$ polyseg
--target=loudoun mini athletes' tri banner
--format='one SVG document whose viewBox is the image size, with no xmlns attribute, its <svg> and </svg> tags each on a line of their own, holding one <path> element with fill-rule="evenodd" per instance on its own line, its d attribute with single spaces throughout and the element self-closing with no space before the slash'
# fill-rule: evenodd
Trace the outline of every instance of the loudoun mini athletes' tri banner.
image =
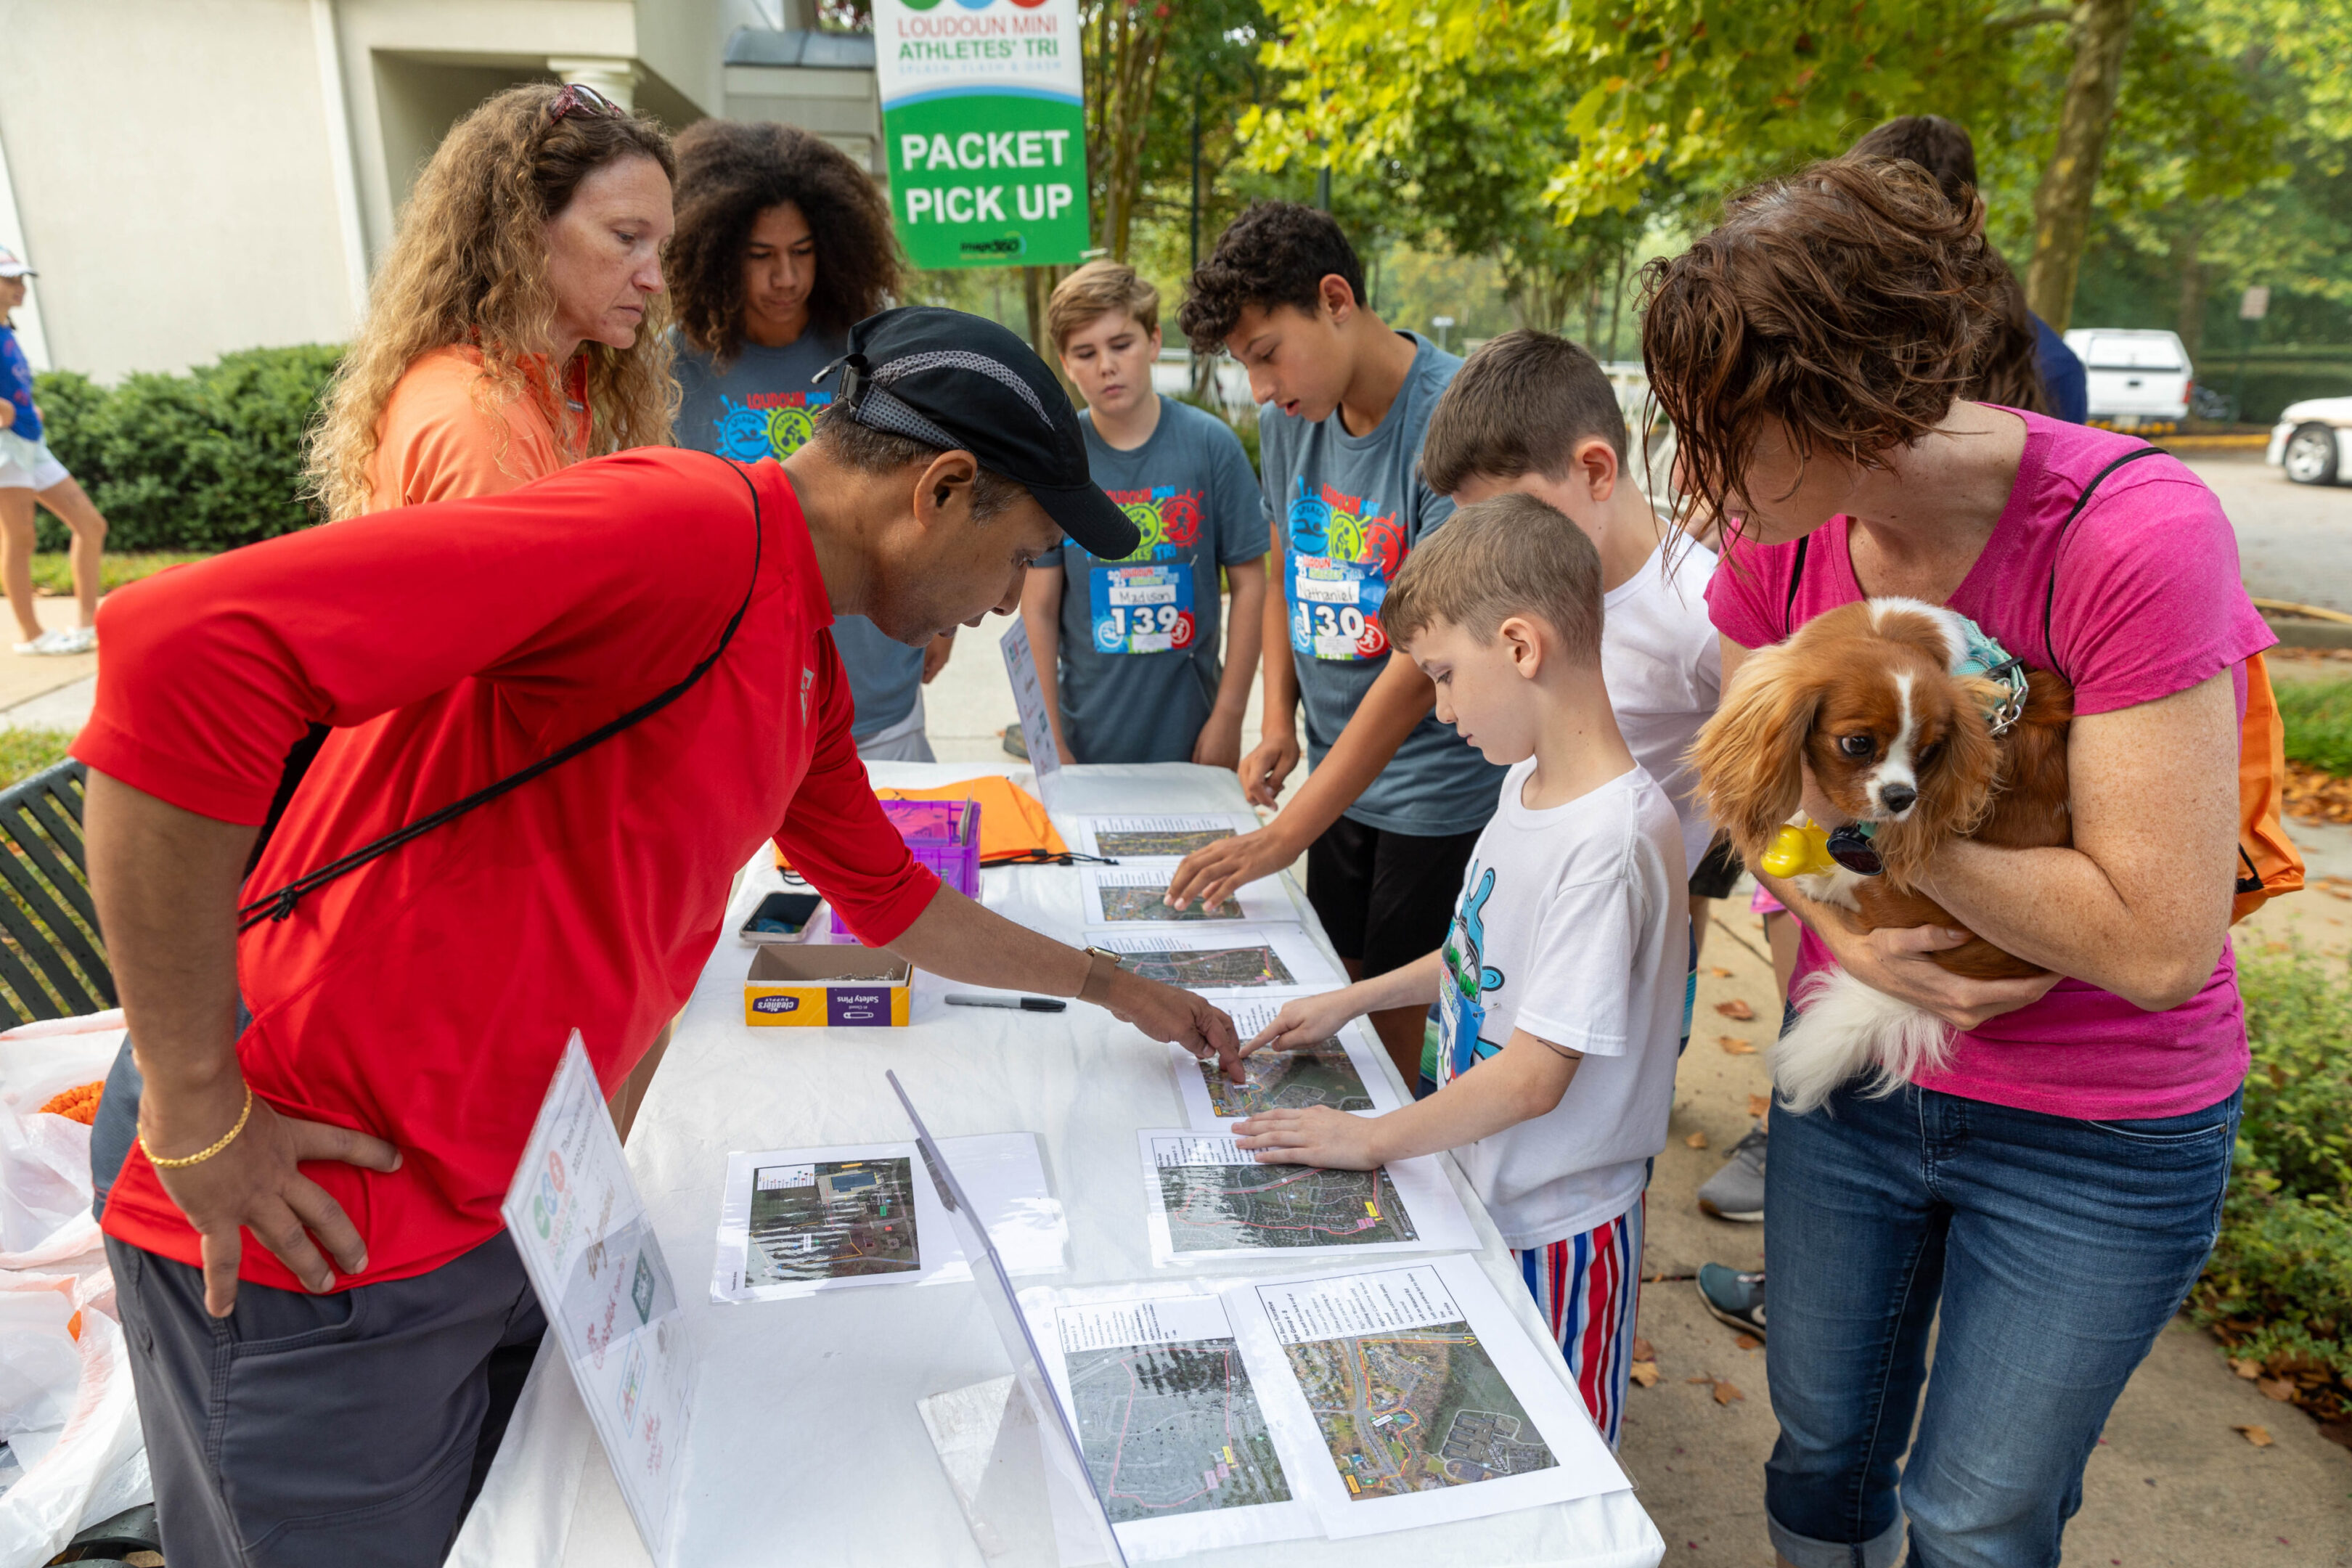
<svg viewBox="0 0 2352 1568">
<path fill-rule="evenodd" d="M 892 206 L 900 241 L 919 268 L 1076 264 L 1088 246 L 1082 59 L 1076 0 L 874 0 L 874 30 Z"/>
</svg>

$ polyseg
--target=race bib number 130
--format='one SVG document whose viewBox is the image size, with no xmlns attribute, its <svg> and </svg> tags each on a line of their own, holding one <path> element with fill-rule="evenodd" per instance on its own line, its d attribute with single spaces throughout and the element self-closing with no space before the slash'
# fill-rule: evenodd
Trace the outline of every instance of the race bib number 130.
<svg viewBox="0 0 2352 1568">
<path fill-rule="evenodd" d="M 1388 586 L 1378 563 L 1342 562 L 1304 554 L 1291 557 L 1292 574 L 1290 584 L 1291 645 L 1295 654 L 1327 660 L 1359 661 L 1385 656 L 1390 643 L 1377 616 Z"/>
<path fill-rule="evenodd" d="M 1196 628 L 1192 567 L 1181 562 L 1134 565 L 1097 566 L 1090 572 L 1089 607 L 1095 649 L 1108 656 L 1187 650 L 1193 643 Z"/>
</svg>

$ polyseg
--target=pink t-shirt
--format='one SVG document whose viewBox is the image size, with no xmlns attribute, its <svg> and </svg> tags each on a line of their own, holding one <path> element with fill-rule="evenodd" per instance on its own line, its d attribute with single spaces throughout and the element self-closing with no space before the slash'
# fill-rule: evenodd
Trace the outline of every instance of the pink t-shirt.
<svg viewBox="0 0 2352 1568">
<path fill-rule="evenodd" d="M 2028 434 L 2014 489 L 1985 549 L 1948 602 L 2027 665 L 2055 668 L 2074 682 L 2077 714 L 2111 712 L 2184 690 L 2232 666 L 2242 716 L 2245 659 L 2275 641 L 2242 587 L 2235 534 L 2214 494 L 2173 457 L 2138 458 L 2106 477 L 2059 546 L 2062 527 L 2086 483 L 2115 458 L 2142 444 L 2134 438 L 2022 413 Z M 1924 1087 L 1993 1103 L 2078 1119 L 2141 1119 L 2187 1114 L 2228 1097 L 2244 1078 L 2249 1057 L 2232 955 L 2227 942 L 2210 979 L 2189 1002 L 2154 1015 L 2105 990 L 2063 979 L 2040 1001 L 1958 1037 L 1950 1070 L 1916 1080 Z M 1732 641 L 1752 649 L 1784 638 L 1796 545 L 1734 546 L 1721 561 L 1706 590 L 1712 621 Z M 1793 611 L 1795 624 L 1864 596 L 1851 563 L 1848 520 L 1839 516 L 1811 534 Z M 1832 963 L 1825 946 L 1805 931 L 1797 972 L 1800 978 Z M 2052 624 L 2055 658 L 2043 640 L 2043 605 L 2054 565 L 2059 569 Z"/>
</svg>

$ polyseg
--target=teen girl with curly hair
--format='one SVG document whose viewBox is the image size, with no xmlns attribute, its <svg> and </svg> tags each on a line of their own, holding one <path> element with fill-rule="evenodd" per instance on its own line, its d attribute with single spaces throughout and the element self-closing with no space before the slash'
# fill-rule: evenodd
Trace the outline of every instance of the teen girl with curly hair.
<svg viewBox="0 0 2352 1568">
<path fill-rule="evenodd" d="M 674 160 L 666 132 L 583 88 L 535 84 L 512 88 L 486 101 L 452 129 L 417 181 L 373 290 L 367 318 L 341 366 L 309 456 L 310 479 L 331 518 L 340 520 L 398 505 L 504 492 L 589 456 L 669 441 L 671 389 L 659 258 L 671 229 Z"/>
<path fill-rule="evenodd" d="M 814 134 L 786 125 L 711 121 L 693 126 L 678 137 L 678 230 L 669 256 L 678 325 L 671 335 L 680 392 L 678 443 L 742 461 L 786 458 L 807 440 L 833 392 L 813 385 L 812 377 L 845 353 L 849 325 L 882 309 L 899 287 L 900 265 L 887 199 L 856 162 Z M 914 649 L 888 639 L 860 616 L 838 619 L 833 632 L 853 689 L 857 747 L 867 760 L 930 761 L 920 689 L 947 662 L 952 634 Z"/>
</svg>

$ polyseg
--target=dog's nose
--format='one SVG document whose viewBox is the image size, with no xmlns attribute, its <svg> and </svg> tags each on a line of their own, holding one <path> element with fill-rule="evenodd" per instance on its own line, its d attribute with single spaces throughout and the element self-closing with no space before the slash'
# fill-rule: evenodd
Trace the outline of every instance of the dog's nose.
<svg viewBox="0 0 2352 1568">
<path fill-rule="evenodd" d="M 1880 791 L 1882 805 L 1888 812 L 1898 816 L 1908 809 L 1917 799 L 1917 791 L 1913 785 L 1898 782 L 1884 784 Z"/>
</svg>

